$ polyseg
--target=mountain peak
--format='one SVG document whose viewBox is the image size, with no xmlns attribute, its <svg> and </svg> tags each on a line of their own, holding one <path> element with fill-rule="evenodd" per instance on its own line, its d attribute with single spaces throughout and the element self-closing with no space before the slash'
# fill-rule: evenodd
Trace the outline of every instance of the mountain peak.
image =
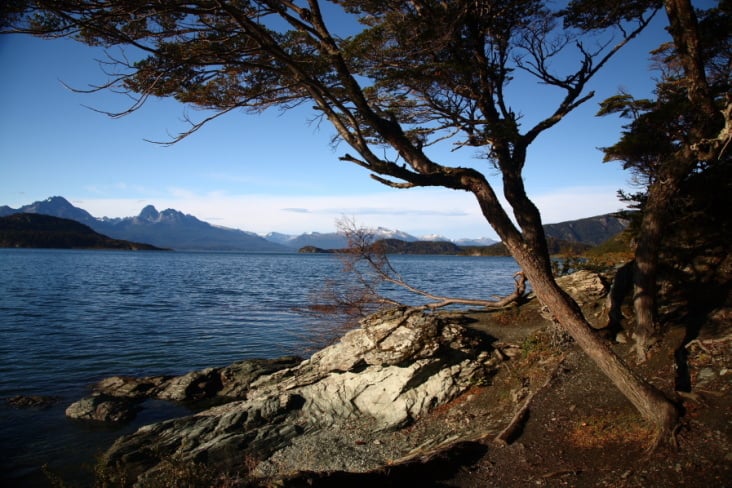
<svg viewBox="0 0 732 488">
<path fill-rule="evenodd" d="M 55 205 L 72 206 L 72 204 L 62 196 L 52 196 L 48 198 L 47 198 L 44 203 L 52 204 Z"/>
<path fill-rule="evenodd" d="M 50 210 L 48 209 L 62 210 L 75 209 L 75 207 L 67 200 L 63 197 L 59 196 L 53 196 L 41 201 L 37 201 L 30 205 L 30 206 L 41 209 Z"/>
<path fill-rule="evenodd" d="M 154 221 L 158 219 L 160 215 L 156 208 L 152 205 L 146 205 L 141 211 L 138 217 L 140 220 Z"/>
<path fill-rule="evenodd" d="M 76 207 L 63 197 L 59 196 L 52 196 L 42 201 L 38 201 L 20 208 L 17 212 L 22 213 L 26 213 L 47 215 L 74 220 L 86 224 L 95 220 L 89 213 L 82 209 Z"/>
</svg>

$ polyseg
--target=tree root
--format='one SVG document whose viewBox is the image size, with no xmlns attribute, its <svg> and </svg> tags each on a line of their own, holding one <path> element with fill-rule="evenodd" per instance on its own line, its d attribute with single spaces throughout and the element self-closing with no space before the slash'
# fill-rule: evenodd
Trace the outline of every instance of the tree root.
<svg viewBox="0 0 732 488">
<path fill-rule="evenodd" d="M 706 339 L 695 339 L 688 342 L 685 346 L 686 350 L 695 345 L 708 354 L 712 354 L 712 351 L 707 347 L 732 341 L 732 334 L 721 337 Z"/>
</svg>

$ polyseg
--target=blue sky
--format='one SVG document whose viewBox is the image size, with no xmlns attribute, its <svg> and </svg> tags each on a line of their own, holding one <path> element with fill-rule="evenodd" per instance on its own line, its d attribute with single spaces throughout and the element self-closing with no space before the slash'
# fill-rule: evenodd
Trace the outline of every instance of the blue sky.
<svg viewBox="0 0 732 488">
<path fill-rule="evenodd" d="M 204 114 L 170 100 L 152 100 L 138 112 L 114 120 L 87 107 L 110 111 L 121 110 L 130 102 L 125 95 L 109 93 L 83 94 L 71 92 L 64 84 L 80 89 L 107 81 L 96 60 L 104 57 L 104 52 L 67 40 L 46 41 L 24 36 L 2 36 L 0 40 L 0 205 L 19 206 L 59 194 L 98 217 L 134 216 L 148 203 L 161 209 L 174 208 L 212 223 L 263 234 L 273 231 L 294 234 L 313 231 L 332 232 L 339 217 L 350 217 L 363 226 L 395 228 L 415 235 L 438 234 L 451 238 L 495 236 L 469 193 L 438 189 L 394 190 L 371 180 L 365 170 L 337 160 L 348 148 L 330 146 L 333 130 L 327 123 L 312 125 L 307 108 L 283 113 L 273 110 L 257 117 L 236 111 L 217 120 L 174 146 L 155 145 L 146 140 L 164 140 L 186 128 L 183 117 L 199 118 Z M 525 173 L 526 187 L 548 223 L 592 216 L 621 209 L 615 193 L 621 188 L 629 188 L 630 176 L 616 163 L 602 164 L 602 153 L 596 148 L 616 142 L 622 122 L 611 117 L 595 118 L 599 102 L 623 88 L 638 96 L 647 96 L 653 88 L 649 51 L 667 39 L 661 11 L 650 28 L 621 53 L 592 84 L 596 96 L 544 135 L 531 147 Z M 541 87 L 530 85 L 516 87 L 512 104 L 528 123 L 548 115 L 553 106 Z M 473 159 L 473 149 L 455 151 L 439 150 L 432 159 L 451 165 L 470 165 L 482 170 L 497 184 L 499 178 L 486 162 Z"/>
</svg>

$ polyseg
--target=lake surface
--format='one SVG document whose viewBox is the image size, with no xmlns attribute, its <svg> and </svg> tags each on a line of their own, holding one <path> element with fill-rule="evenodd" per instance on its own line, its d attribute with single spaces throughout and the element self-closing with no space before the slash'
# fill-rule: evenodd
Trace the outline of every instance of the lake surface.
<svg viewBox="0 0 732 488">
<path fill-rule="evenodd" d="M 340 259 L 330 254 L 275 254 L 29 250 L 0 249 L 0 399 L 0 480 L 6 486 L 49 486 L 39 467 L 47 463 L 51 471 L 70 481 L 88 481 L 93 460 L 118 437 L 148 423 L 187 412 L 183 407 L 165 402 L 148 402 L 139 418 L 124 426 L 112 427 L 69 420 L 64 415 L 65 407 L 89 393 L 88 386 L 107 376 L 176 374 L 251 358 L 272 358 L 290 354 L 305 356 L 324 344 L 338 323 L 298 312 L 322 292 L 324 281 L 345 279 Z M 478 298 L 509 294 L 513 289 L 512 276 L 519 268 L 510 257 L 392 256 L 390 260 L 406 281 L 437 294 Z M 46 410 L 10 408 L 3 400 L 14 395 L 52 395 L 61 400 Z M 411 304 L 421 302 L 396 289 L 384 289 L 385 294 Z"/>
</svg>

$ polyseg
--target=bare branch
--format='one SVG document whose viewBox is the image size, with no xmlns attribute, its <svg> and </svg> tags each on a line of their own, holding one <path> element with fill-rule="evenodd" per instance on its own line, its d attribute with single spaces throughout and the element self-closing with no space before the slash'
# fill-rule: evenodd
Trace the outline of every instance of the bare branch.
<svg viewBox="0 0 732 488">
<path fill-rule="evenodd" d="M 431 310 L 452 305 L 462 305 L 480 307 L 487 309 L 500 309 L 519 304 L 525 299 L 526 287 L 526 278 L 523 272 L 519 272 L 514 275 L 515 289 L 510 295 L 493 300 L 443 296 L 426 291 L 409 284 L 393 267 L 381 243 L 374 242 L 373 233 L 367 229 L 356 226 L 352 219 L 340 219 L 337 224 L 339 231 L 347 238 L 348 246 L 339 253 L 344 263 L 344 270 L 355 276 L 358 282 L 369 290 L 373 297 L 378 298 L 387 303 L 396 303 L 392 300 L 384 297 L 378 292 L 378 283 L 390 283 L 414 295 L 427 299 L 428 303 L 414 308 Z M 366 265 L 367 273 L 361 269 L 361 265 Z"/>
</svg>

